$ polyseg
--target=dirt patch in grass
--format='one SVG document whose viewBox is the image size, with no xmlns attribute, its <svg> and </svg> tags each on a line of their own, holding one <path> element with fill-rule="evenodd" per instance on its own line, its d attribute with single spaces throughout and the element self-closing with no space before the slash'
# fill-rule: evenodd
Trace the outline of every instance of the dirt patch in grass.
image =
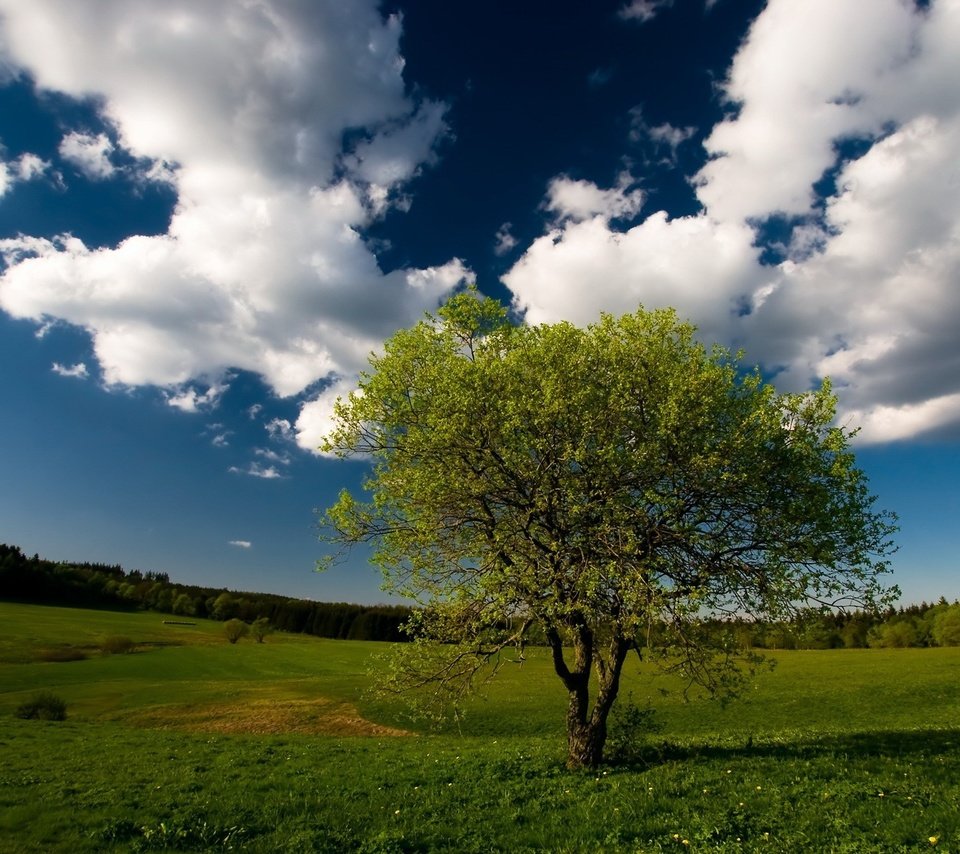
<svg viewBox="0 0 960 854">
<path fill-rule="evenodd" d="M 362 717 L 352 704 L 322 698 L 273 700 L 253 699 L 233 702 L 156 708 L 140 712 L 126 720 L 139 726 L 197 732 L 274 735 L 287 734 L 309 734 L 343 736 L 367 736 L 384 737 L 413 735 L 408 731 L 375 723 Z"/>
</svg>

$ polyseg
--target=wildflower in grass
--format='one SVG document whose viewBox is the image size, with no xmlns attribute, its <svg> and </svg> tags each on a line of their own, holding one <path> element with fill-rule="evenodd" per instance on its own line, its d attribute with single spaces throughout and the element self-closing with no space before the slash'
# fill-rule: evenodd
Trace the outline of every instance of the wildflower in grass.
<svg viewBox="0 0 960 854">
<path fill-rule="evenodd" d="M 929 837 L 928 838 L 928 842 L 932 845 L 937 845 L 939 838 L 938 836 L 931 836 Z"/>
</svg>

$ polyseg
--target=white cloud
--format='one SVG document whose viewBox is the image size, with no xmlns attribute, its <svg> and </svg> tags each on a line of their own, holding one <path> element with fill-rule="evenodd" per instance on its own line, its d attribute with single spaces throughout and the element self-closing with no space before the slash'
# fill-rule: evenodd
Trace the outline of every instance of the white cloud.
<svg viewBox="0 0 960 854">
<path fill-rule="evenodd" d="M 28 152 L 20 155 L 15 162 L 14 170 L 17 176 L 21 181 L 28 181 L 40 177 L 50 169 L 50 163 L 40 158 L 38 155 Z"/>
<path fill-rule="evenodd" d="M 696 128 L 691 126 L 679 127 L 666 122 L 651 126 L 645 119 L 642 107 L 633 107 L 629 112 L 630 122 L 629 140 L 636 143 L 649 141 L 661 162 L 670 165 L 675 165 L 677 160 L 677 152 L 680 146 L 692 138 L 696 132 Z"/>
<path fill-rule="evenodd" d="M 169 403 L 191 411 L 204 403 L 190 381 L 214 382 L 232 367 L 257 372 L 279 396 L 297 395 L 324 378 L 355 376 L 365 365 L 367 354 L 397 328 L 414 322 L 466 279 L 470 272 L 456 259 L 429 269 L 383 272 L 359 233 L 388 207 L 409 204 L 402 187 L 435 158 L 435 146 L 445 135 L 444 104 L 417 102 L 406 94 L 399 51 L 400 19 L 382 17 L 374 0 L 337 4 L 263 2 L 111 0 L 99 3 L 0 0 L 0 20 L 9 59 L 31 74 L 40 88 L 78 97 L 98 96 L 117 146 L 152 176 L 172 181 L 178 201 L 166 235 L 132 236 L 114 248 L 89 248 L 67 234 L 50 240 L 28 236 L 0 241 L 7 268 L 0 280 L 0 306 L 15 317 L 63 320 L 89 330 L 106 384 L 169 387 Z M 73 132 L 64 139 L 64 153 L 91 175 L 105 177 L 111 164 L 110 140 Z M 345 150 L 344 138 L 361 139 Z"/>
<path fill-rule="evenodd" d="M 235 466 L 231 466 L 228 470 L 230 473 L 241 474 L 263 479 L 279 479 L 285 476 L 274 466 L 265 466 L 255 461 L 249 464 L 246 468 L 242 468 Z"/>
<path fill-rule="evenodd" d="M 495 235 L 494 253 L 498 256 L 502 256 L 508 253 L 518 245 L 518 240 L 511 233 L 512 224 L 509 221 L 500 226 Z"/>
<path fill-rule="evenodd" d="M 165 394 L 165 400 L 169 406 L 190 413 L 214 409 L 228 386 L 218 383 L 213 383 L 203 392 L 194 387 L 183 387 L 175 391 L 170 391 Z"/>
<path fill-rule="evenodd" d="M 960 354 L 955 331 L 960 325 L 960 131 L 960 1 L 935 0 L 925 12 L 902 0 L 771 0 L 756 20 L 733 62 L 723 91 L 736 112 L 714 127 L 704 143 L 711 158 L 693 181 L 703 212 L 674 220 L 659 212 L 624 231 L 603 217 L 560 220 L 532 244 L 503 279 L 532 321 L 594 320 L 601 310 L 620 311 L 670 304 L 701 325 L 704 336 L 747 348 L 747 357 L 779 372 L 776 380 L 782 388 L 805 388 L 819 376 L 831 374 L 841 397 L 841 418 L 863 425 L 862 441 L 888 441 L 933 431 L 960 430 Z M 760 265 L 765 222 L 772 216 L 798 223 L 784 248 L 789 258 L 777 267 Z M 582 198 L 600 198 L 617 191 L 586 184 L 577 189 Z M 663 140 L 678 139 L 663 125 Z M 835 174 L 835 186 L 819 181 Z"/>
<path fill-rule="evenodd" d="M 629 173 L 621 173 L 615 187 L 603 190 L 592 182 L 584 180 L 574 180 L 564 175 L 552 179 L 548 186 L 544 208 L 556 216 L 557 220 L 578 222 L 598 216 L 606 220 L 614 218 L 632 218 L 640 211 L 645 197 L 641 188 L 629 189 L 635 181 Z"/>
<path fill-rule="evenodd" d="M 619 16 L 626 20 L 635 20 L 641 23 L 646 23 L 654 19 L 662 9 L 672 6 L 674 0 L 630 0 L 630 2 L 619 10 Z"/>
<path fill-rule="evenodd" d="M 564 318 L 584 325 L 598 318 L 601 309 L 618 314 L 635 310 L 641 303 L 649 307 L 677 305 L 708 334 L 729 336 L 737 307 L 734 296 L 760 286 L 763 274 L 756 266 L 753 231 L 743 224 L 718 223 L 703 215 L 670 220 L 660 211 L 626 232 L 617 231 L 601 216 L 581 222 L 570 222 L 537 239 L 502 280 L 515 295 L 516 308 L 524 311 L 530 323 L 552 322 Z"/>
<path fill-rule="evenodd" d="M 295 440 L 295 432 L 292 425 L 288 419 L 275 418 L 263 425 L 271 438 L 275 439 L 291 441 Z"/>
<path fill-rule="evenodd" d="M 54 362 L 52 366 L 52 371 L 61 376 L 74 378 L 85 379 L 89 376 L 89 373 L 86 364 L 82 362 L 69 366 L 65 366 L 60 363 Z"/>
<path fill-rule="evenodd" d="M 58 150 L 62 157 L 73 165 L 91 180 L 103 180 L 112 176 L 116 170 L 110 159 L 115 149 L 113 144 L 105 134 L 94 136 L 78 132 L 71 132 L 62 139 Z"/>
<path fill-rule="evenodd" d="M 687 127 L 681 128 L 672 126 L 668 122 L 648 128 L 648 133 L 651 139 L 664 144 L 674 150 L 681 144 L 692 137 L 696 130 L 694 127 Z"/>
<path fill-rule="evenodd" d="M 338 398 L 348 396 L 354 389 L 354 383 L 341 380 L 330 385 L 301 409 L 296 424 L 297 441 L 300 446 L 317 451 L 334 425 L 334 409 Z"/>
<path fill-rule="evenodd" d="M 259 456 L 270 462 L 285 466 L 290 464 L 291 460 L 289 454 L 280 453 L 268 448 L 256 448 L 254 451 L 255 455 Z"/>
<path fill-rule="evenodd" d="M 0 161 L 0 198 L 4 195 L 17 183 L 33 180 L 41 177 L 49 171 L 51 164 L 33 153 L 27 152 L 22 154 L 13 161 Z"/>
<path fill-rule="evenodd" d="M 250 549 L 252 546 L 252 542 L 245 540 L 231 540 L 228 544 L 235 547 L 243 549 Z"/>
</svg>

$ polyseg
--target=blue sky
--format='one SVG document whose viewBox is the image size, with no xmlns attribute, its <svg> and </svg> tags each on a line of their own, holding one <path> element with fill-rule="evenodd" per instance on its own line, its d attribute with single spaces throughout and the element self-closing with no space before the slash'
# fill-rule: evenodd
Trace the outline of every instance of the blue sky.
<svg viewBox="0 0 960 854">
<path fill-rule="evenodd" d="M 174 580 L 332 600 L 385 601 L 363 554 L 319 577 L 315 510 L 360 481 L 362 468 L 315 454 L 332 406 L 383 339 L 470 281 L 535 322 L 591 322 L 602 312 L 672 304 L 710 340 L 741 348 L 784 390 L 803 390 L 825 374 L 834 378 L 843 422 L 861 427 L 857 453 L 882 506 L 902 516 L 894 578 L 907 601 L 960 596 L 957 537 L 960 425 L 960 0 L 631 0 L 460 4 L 434 0 L 315 2 L 0 0 L 0 539 L 49 558 L 100 561 L 168 573 Z"/>
</svg>

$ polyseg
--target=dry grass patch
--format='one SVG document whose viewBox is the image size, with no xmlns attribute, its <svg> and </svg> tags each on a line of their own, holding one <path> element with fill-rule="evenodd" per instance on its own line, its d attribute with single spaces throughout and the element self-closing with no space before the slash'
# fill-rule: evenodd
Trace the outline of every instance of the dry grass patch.
<svg viewBox="0 0 960 854">
<path fill-rule="evenodd" d="M 413 735 L 408 731 L 376 723 L 362 717 L 352 704 L 320 697 L 309 699 L 241 699 L 236 701 L 161 707 L 138 712 L 126 720 L 139 726 L 194 732 L 205 732 L 227 734 L 277 735 L 288 734 L 391 737 Z"/>
</svg>

